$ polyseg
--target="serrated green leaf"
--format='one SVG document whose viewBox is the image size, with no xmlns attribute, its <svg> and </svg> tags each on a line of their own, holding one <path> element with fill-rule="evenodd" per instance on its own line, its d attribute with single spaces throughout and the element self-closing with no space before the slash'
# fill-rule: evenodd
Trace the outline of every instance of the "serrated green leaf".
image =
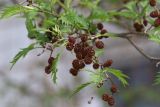
<svg viewBox="0 0 160 107">
<path fill-rule="evenodd" d="M 87 18 L 90 20 L 97 20 L 106 21 L 106 22 L 114 19 L 112 15 L 108 14 L 107 11 L 104 10 L 100 8 L 96 8 L 92 10 L 91 13 L 91 15 Z"/>
<path fill-rule="evenodd" d="M 34 28 L 35 30 L 35 25 L 33 23 L 32 19 L 26 18 L 26 22 L 25 22 L 27 30 L 28 30 L 28 37 L 32 39 L 33 38 L 35 38 L 35 32 Z"/>
<path fill-rule="evenodd" d="M 35 48 L 34 47 L 35 44 L 32 44 L 30 45 L 26 48 L 20 49 L 22 50 L 18 53 L 16 55 L 10 63 L 12 63 L 11 70 L 13 67 L 19 59 L 23 57 L 24 58 L 28 53 L 30 51 Z"/>
<path fill-rule="evenodd" d="M 156 27 L 158 28 L 155 28 L 149 31 L 149 39 L 155 42 L 160 44 L 160 27 Z"/>
<path fill-rule="evenodd" d="M 18 14 L 27 12 L 31 10 L 32 9 L 34 8 L 30 8 L 26 6 L 16 5 L 12 5 L 14 6 L 10 6 L 3 9 L 0 15 L 0 19 L 5 18 L 7 18 Z"/>
<path fill-rule="evenodd" d="M 128 83 L 126 79 L 130 78 L 129 77 L 121 72 L 121 71 L 116 69 L 110 68 L 106 68 L 102 71 L 105 72 L 106 72 L 110 73 L 118 78 L 124 86 L 128 85 Z"/>
<path fill-rule="evenodd" d="M 104 54 L 104 49 L 96 49 L 95 52 L 95 56 L 98 57 Z"/>
<path fill-rule="evenodd" d="M 71 94 L 70 97 L 74 96 L 76 94 L 89 85 L 90 85 L 94 82 L 89 82 L 82 84 L 75 89 Z"/>
<path fill-rule="evenodd" d="M 160 72 L 158 72 L 156 76 L 156 79 L 154 81 L 154 85 L 159 85 L 160 83 Z"/>
<path fill-rule="evenodd" d="M 59 54 L 61 53 L 57 54 L 56 58 L 53 60 L 51 68 L 51 77 L 54 83 L 56 84 L 57 80 L 56 82 L 57 78 L 57 73 L 58 71 L 57 66 L 60 59 L 61 54 Z"/>
<path fill-rule="evenodd" d="M 77 29 L 88 29 L 89 24 L 87 20 L 82 16 L 77 14 L 77 12 L 73 10 L 68 10 L 66 13 L 62 14 L 60 18 L 58 19 L 63 23 L 61 24 L 66 24 L 66 25 L 75 27 Z"/>
</svg>

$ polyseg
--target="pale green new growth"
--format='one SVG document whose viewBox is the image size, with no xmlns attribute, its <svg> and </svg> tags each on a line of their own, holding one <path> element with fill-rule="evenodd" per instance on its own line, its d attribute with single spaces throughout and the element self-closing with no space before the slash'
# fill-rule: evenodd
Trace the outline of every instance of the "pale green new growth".
<svg viewBox="0 0 160 107">
<path fill-rule="evenodd" d="M 128 83 L 126 79 L 130 78 L 119 70 L 111 68 L 105 68 L 103 71 L 103 72 L 110 73 L 117 77 L 122 83 L 124 86 L 128 85 Z"/>
<path fill-rule="evenodd" d="M 70 97 L 74 96 L 76 94 L 89 85 L 90 85 L 94 82 L 89 82 L 82 84 L 77 87 L 71 94 Z"/>
<path fill-rule="evenodd" d="M 54 83 L 58 82 L 56 81 L 57 79 L 57 73 L 58 71 L 57 66 L 60 59 L 61 54 L 57 54 L 56 58 L 53 60 L 51 70 L 51 76 Z"/>
<path fill-rule="evenodd" d="M 10 63 L 12 63 L 11 70 L 13 67 L 20 58 L 24 58 L 28 53 L 29 52 L 33 49 L 34 49 L 34 45 L 36 44 L 32 44 L 30 45 L 26 48 L 20 49 L 22 50 L 18 53 L 16 55 Z"/>
</svg>

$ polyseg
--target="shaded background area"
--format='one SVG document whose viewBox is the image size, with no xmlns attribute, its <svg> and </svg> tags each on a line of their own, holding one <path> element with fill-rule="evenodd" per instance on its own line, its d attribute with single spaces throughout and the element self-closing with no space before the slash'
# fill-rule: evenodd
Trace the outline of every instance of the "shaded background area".
<svg viewBox="0 0 160 107">
<path fill-rule="evenodd" d="M 39 57 L 36 55 L 43 50 L 35 50 L 31 52 L 23 59 L 19 61 L 10 72 L 10 61 L 19 50 L 21 48 L 28 46 L 32 41 L 27 38 L 27 31 L 24 22 L 25 20 L 21 18 L 16 18 L 14 17 L 9 19 L 4 20 L 0 20 L 0 80 L 0 107 L 107 107 L 107 104 L 101 100 L 101 94 L 108 90 L 107 84 L 105 84 L 105 88 L 99 91 L 93 87 L 89 87 L 85 89 L 71 99 L 68 97 L 75 87 L 84 82 L 89 78 L 82 72 L 75 78 L 69 74 L 69 70 L 71 66 L 71 62 L 74 57 L 70 52 L 64 51 L 60 62 L 58 66 L 58 82 L 55 86 L 52 81 L 50 75 L 46 75 L 44 72 L 45 65 L 47 65 L 47 60 L 49 56 L 47 52 Z M 110 39 L 104 40 L 106 50 L 104 55 L 100 58 L 102 62 L 108 59 L 113 59 L 114 62 L 113 67 L 121 70 L 126 73 L 130 77 L 129 82 L 129 87 L 122 87 L 122 86 L 116 78 L 115 80 L 119 88 L 119 93 L 115 95 L 116 99 L 116 103 L 115 107 L 160 107 L 160 87 L 152 85 L 155 75 L 158 70 L 153 63 L 146 59 L 133 48 L 126 40 L 120 39 Z M 139 47 L 143 48 L 145 52 L 153 56 L 160 56 L 160 46 L 157 44 L 147 40 L 146 38 L 142 37 L 139 39 L 134 38 Z M 105 28 L 109 31 L 119 33 L 127 31 L 119 26 L 108 23 L 105 23 Z M 122 4 L 121 2 L 116 3 L 112 3 L 107 0 L 101 2 L 101 6 L 107 9 L 116 8 Z M 4 6 L 13 4 L 14 2 L 10 0 L 0 0 L 0 8 L 1 10 Z M 87 103 L 93 95 L 94 99 L 91 104 Z M 63 47 L 62 50 L 66 50 Z"/>
</svg>

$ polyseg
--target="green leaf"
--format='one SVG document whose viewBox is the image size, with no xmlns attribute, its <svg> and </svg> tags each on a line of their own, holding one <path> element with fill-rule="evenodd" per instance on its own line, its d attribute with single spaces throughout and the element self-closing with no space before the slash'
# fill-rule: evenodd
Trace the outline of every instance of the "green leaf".
<svg viewBox="0 0 160 107">
<path fill-rule="evenodd" d="M 149 39 L 155 42 L 160 44 L 160 27 L 156 27 L 158 28 L 155 28 L 149 31 Z"/>
<path fill-rule="evenodd" d="M 75 89 L 71 94 L 70 97 L 74 96 L 76 94 L 89 85 L 90 85 L 94 82 L 89 82 L 82 84 Z"/>
<path fill-rule="evenodd" d="M 91 15 L 87 18 L 90 20 L 97 20 L 106 21 L 106 22 L 114 19 L 112 15 L 108 14 L 107 11 L 104 10 L 100 8 L 96 8 L 92 10 L 91 13 Z"/>
<path fill-rule="evenodd" d="M 11 70 L 13 67 L 19 59 L 23 57 L 24 58 L 28 53 L 30 51 L 35 48 L 34 47 L 35 44 L 32 44 L 30 45 L 26 48 L 20 49 L 22 50 L 18 53 L 16 55 L 10 63 L 12 63 Z"/>
<path fill-rule="evenodd" d="M 60 59 L 61 54 L 59 54 L 61 53 L 57 54 L 56 58 L 53 60 L 51 70 L 51 77 L 54 83 L 56 83 L 57 77 L 57 73 L 58 71 L 57 66 Z"/>
<path fill-rule="evenodd" d="M 126 79 L 130 78 L 129 77 L 121 72 L 121 71 L 116 69 L 110 68 L 106 68 L 102 71 L 105 72 L 107 72 L 112 74 L 118 78 L 122 83 L 124 86 L 128 85 L 128 83 Z"/>
<path fill-rule="evenodd" d="M 33 8 L 28 7 L 28 6 L 15 5 L 11 6 L 4 8 L 0 15 L 1 20 L 3 17 L 3 19 L 6 18 L 13 16 L 17 14 L 24 13 L 29 11 L 33 9 Z"/>
<path fill-rule="evenodd" d="M 25 22 L 27 30 L 28 30 L 28 37 L 32 39 L 33 38 L 35 38 L 35 32 L 34 28 L 35 30 L 35 25 L 33 23 L 32 19 L 26 18 L 26 22 Z"/>
<path fill-rule="evenodd" d="M 98 57 L 104 54 L 104 49 L 96 49 L 95 52 L 95 56 Z"/>
<path fill-rule="evenodd" d="M 77 12 L 73 10 L 68 10 L 66 13 L 62 14 L 60 18 L 59 19 L 62 23 L 63 24 L 67 24 L 65 25 L 71 26 L 77 29 L 88 29 L 89 24 L 87 20 L 82 16 L 77 14 Z"/>
<path fill-rule="evenodd" d="M 156 76 L 156 78 L 154 82 L 154 85 L 159 85 L 160 83 L 160 72 L 158 72 Z"/>
</svg>

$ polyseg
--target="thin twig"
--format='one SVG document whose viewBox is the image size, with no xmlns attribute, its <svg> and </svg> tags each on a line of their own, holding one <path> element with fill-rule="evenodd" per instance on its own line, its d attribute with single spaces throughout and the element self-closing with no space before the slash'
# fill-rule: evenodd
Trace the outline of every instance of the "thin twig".
<svg viewBox="0 0 160 107">
<path fill-rule="evenodd" d="M 160 58 L 153 57 L 147 54 L 141 49 L 135 44 L 137 43 L 134 43 L 131 39 L 132 36 L 135 35 L 142 35 L 147 36 L 149 35 L 145 33 L 141 33 L 135 32 L 134 33 L 132 32 L 130 33 L 125 33 L 117 34 L 117 36 L 123 38 L 127 39 L 134 48 L 146 58 L 150 60 L 150 61 L 154 61 L 159 62 L 160 60 Z"/>
</svg>

